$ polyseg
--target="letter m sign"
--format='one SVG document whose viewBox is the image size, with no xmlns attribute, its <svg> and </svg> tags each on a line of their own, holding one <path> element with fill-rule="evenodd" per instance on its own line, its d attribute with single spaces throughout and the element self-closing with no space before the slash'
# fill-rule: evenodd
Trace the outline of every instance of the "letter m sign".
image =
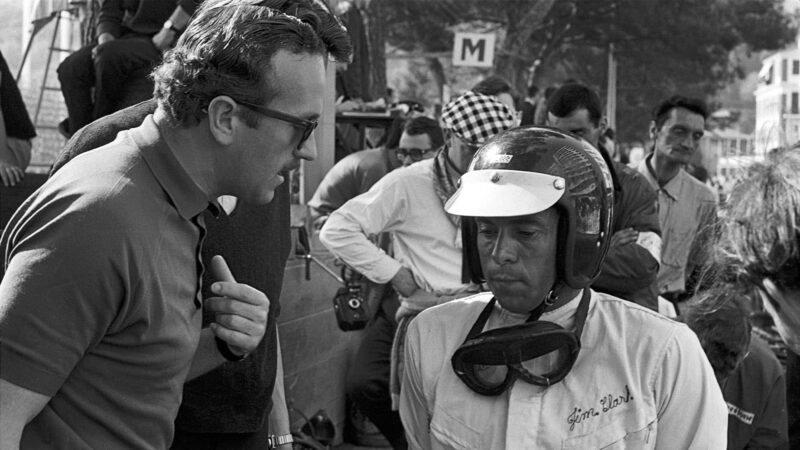
<svg viewBox="0 0 800 450">
<path fill-rule="evenodd" d="M 453 55 L 453 66 L 466 66 L 489 67 L 493 65 L 494 50 L 495 44 L 495 34 L 461 33 L 456 33 L 455 37 Z"/>
</svg>

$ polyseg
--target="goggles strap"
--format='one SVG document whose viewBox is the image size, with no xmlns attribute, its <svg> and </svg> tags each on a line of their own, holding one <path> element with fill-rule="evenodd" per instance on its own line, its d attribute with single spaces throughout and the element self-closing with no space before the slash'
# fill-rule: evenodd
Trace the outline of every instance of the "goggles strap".
<svg viewBox="0 0 800 450">
<path fill-rule="evenodd" d="M 588 286 L 583 288 L 583 292 L 584 291 L 576 313 L 576 328 L 574 333 L 580 343 L 582 333 L 586 320 L 588 314 L 589 306 L 591 295 L 591 291 Z"/>
<path fill-rule="evenodd" d="M 483 329 L 489 318 L 497 299 L 494 296 L 487 304 L 470 330 L 464 342 L 474 338 L 482 333 Z M 526 322 L 532 322 L 538 320 L 545 310 L 554 303 L 557 297 L 554 293 L 556 289 L 551 289 L 543 300 L 530 314 Z M 581 322 L 580 326 L 581 330 L 583 325 Z M 585 320 L 585 314 L 583 316 Z"/>
</svg>

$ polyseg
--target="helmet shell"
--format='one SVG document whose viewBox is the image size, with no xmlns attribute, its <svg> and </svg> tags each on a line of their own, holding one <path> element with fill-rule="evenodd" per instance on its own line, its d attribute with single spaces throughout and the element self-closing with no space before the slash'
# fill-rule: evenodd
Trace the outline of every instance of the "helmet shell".
<svg viewBox="0 0 800 450">
<path fill-rule="evenodd" d="M 477 151 L 467 172 L 461 180 L 459 190 L 446 204 L 447 212 L 467 217 L 462 226 L 465 251 L 465 263 L 473 281 L 483 282 L 475 238 L 475 223 L 468 217 L 513 216 L 533 214 L 555 205 L 561 215 L 558 237 L 558 277 L 570 287 L 578 289 L 588 286 L 598 276 L 609 244 L 613 211 L 613 183 L 609 169 L 599 151 L 588 142 L 573 134 L 549 127 L 526 126 L 505 131 L 496 136 Z M 530 172 L 529 182 L 520 181 L 520 172 Z M 492 202 L 486 201 L 486 191 L 491 193 Z M 469 174 L 489 170 L 488 174 Z"/>
</svg>

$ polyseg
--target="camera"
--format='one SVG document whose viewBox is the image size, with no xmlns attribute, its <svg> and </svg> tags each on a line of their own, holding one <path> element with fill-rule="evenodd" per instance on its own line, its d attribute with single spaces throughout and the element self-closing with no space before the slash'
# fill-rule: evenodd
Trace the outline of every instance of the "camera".
<svg viewBox="0 0 800 450">
<path fill-rule="evenodd" d="M 368 312 L 367 305 L 361 293 L 362 287 L 360 281 L 361 275 L 343 265 L 341 273 L 341 277 L 344 282 L 344 286 L 338 289 L 333 300 L 333 307 L 339 328 L 343 331 L 350 331 L 363 329 L 367 325 L 370 316 Z"/>
</svg>

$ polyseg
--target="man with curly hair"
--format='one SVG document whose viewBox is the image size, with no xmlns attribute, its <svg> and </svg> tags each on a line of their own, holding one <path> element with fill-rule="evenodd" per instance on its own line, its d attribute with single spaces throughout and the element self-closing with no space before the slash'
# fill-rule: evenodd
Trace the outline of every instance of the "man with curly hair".
<svg viewBox="0 0 800 450">
<path fill-rule="evenodd" d="M 170 445 L 184 381 L 200 375 L 228 361 L 242 360 L 261 343 L 271 311 L 269 298 L 258 289 L 236 281 L 223 260 L 212 259 L 210 269 L 212 298 L 201 299 L 200 277 L 204 269 L 199 252 L 206 232 L 204 212 L 219 213 L 218 198 L 227 194 L 249 204 L 268 204 L 283 179 L 282 173 L 298 166 L 301 159 L 314 159 L 316 150 L 311 137 L 322 109 L 328 47 L 320 37 L 321 22 L 312 17 L 302 20 L 251 1 L 207 0 L 155 74 L 157 108 L 136 128 L 124 131 L 102 150 L 88 152 L 63 167 L 18 211 L 2 238 L 5 274 L 0 289 L 0 448 L 41 448 L 57 444 L 71 448 L 166 448 Z M 201 330 L 202 309 L 213 318 L 209 327 Z"/>
</svg>

